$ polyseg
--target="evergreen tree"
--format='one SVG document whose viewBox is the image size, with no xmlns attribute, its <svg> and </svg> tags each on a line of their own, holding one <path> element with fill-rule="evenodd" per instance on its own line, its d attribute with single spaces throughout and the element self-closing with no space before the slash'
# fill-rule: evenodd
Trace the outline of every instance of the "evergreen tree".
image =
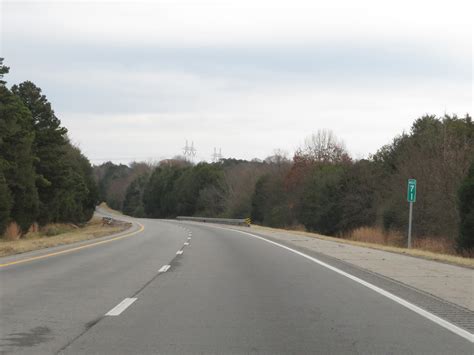
<svg viewBox="0 0 474 355">
<path fill-rule="evenodd" d="M 143 202 L 143 197 L 146 184 L 148 180 L 148 175 L 142 175 L 133 180 L 131 184 L 127 188 L 123 205 L 123 213 L 131 216 L 140 217 L 145 217 L 145 212 Z"/>
<path fill-rule="evenodd" d="M 216 187 L 217 190 L 224 191 L 224 177 L 222 169 L 219 165 L 216 164 L 200 163 L 195 166 L 184 171 L 184 172 L 176 182 L 175 189 L 175 193 L 177 196 L 177 208 L 176 215 L 192 216 L 196 214 L 202 214 L 204 209 L 202 204 L 199 203 L 200 195 L 204 190 L 212 186 Z M 203 200 L 205 198 L 202 194 Z"/>
<path fill-rule="evenodd" d="M 4 66 L 3 61 L 5 59 L 0 57 L 0 86 L 3 86 L 7 83 L 3 80 L 4 75 L 8 73 L 9 71 L 9 67 Z"/>
<path fill-rule="evenodd" d="M 58 217 L 58 221 L 64 222 L 83 223 L 89 220 L 93 215 L 97 201 L 98 195 L 97 187 L 92 174 L 92 168 L 89 161 L 81 152 L 78 148 L 69 144 L 65 146 L 65 158 L 67 161 L 67 171 L 66 184 L 60 192 L 60 208 Z"/>
<path fill-rule="evenodd" d="M 277 173 L 273 175 L 268 174 L 260 177 L 257 181 L 251 204 L 251 218 L 254 222 L 274 227 L 284 227 L 292 224 L 291 217 L 291 212 L 289 208 L 287 194 L 284 186 L 283 175 Z"/>
<path fill-rule="evenodd" d="M 34 157 L 32 150 L 35 135 L 31 122 L 31 114 L 15 94 L 14 96 L 4 85 L 0 85 L 0 164 L 2 167 L 2 174 L 8 187 L 9 192 L 4 192 L 5 196 L 11 195 L 11 204 L 10 219 L 16 221 L 20 226 L 24 233 L 36 219 L 38 214 L 39 200 L 35 182 L 36 180 L 36 173 L 33 165 Z M 4 210 L 8 210 L 8 204 L 5 202 Z"/>
<path fill-rule="evenodd" d="M 463 182 L 459 190 L 458 197 L 459 195 L 459 203 L 460 219 L 461 219 L 458 238 L 457 239 L 457 245 L 460 250 L 474 251 L 474 161 L 471 165 L 468 175 Z"/>
<path fill-rule="evenodd" d="M 3 233 L 9 221 L 12 204 L 12 200 L 11 196 L 6 180 L 2 171 L 0 169 L 0 235 Z"/>
<path fill-rule="evenodd" d="M 160 166 L 155 169 L 151 175 L 146 185 L 143 200 L 145 212 L 147 216 L 160 218 L 167 217 L 172 217 L 178 215 L 178 205 L 176 184 L 184 172 L 190 169 L 189 167 L 182 167 L 178 165 L 168 165 L 166 166 Z"/>
<path fill-rule="evenodd" d="M 31 123 L 35 133 L 35 138 L 33 144 L 32 154 L 36 157 L 35 162 L 35 167 L 37 175 L 36 183 L 40 201 L 40 206 L 38 220 L 41 224 L 45 224 L 49 222 L 57 222 L 58 220 L 63 201 L 59 197 L 64 195 L 63 191 L 68 183 L 67 164 L 64 147 L 67 143 L 67 129 L 61 126 L 61 122 L 56 116 L 49 103 L 45 95 L 41 94 L 41 89 L 29 81 L 16 85 L 12 86 L 13 93 L 19 97 L 31 113 Z"/>
<path fill-rule="evenodd" d="M 4 170 L 7 165 L 7 161 L 3 158 L 3 154 L 0 154 L 0 236 L 4 231 L 10 218 L 10 213 L 12 205 L 12 199 L 4 174 Z M 3 65 L 3 58 L 0 58 L 0 93 L 4 87 L 6 82 L 3 79 L 4 74 L 8 73 L 9 68 Z M 0 115 L 0 129 L 5 130 L 6 134 L 6 122 L 4 117 Z M 0 147 L 3 147 L 3 143 L 2 145 L 4 135 L 0 132 Z M 2 111 L 3 107 L 0 107 L 0 111 Z M 4 105 L 1 102 L 0 105 Z"/>
<path fill-rule="evenodd" d="M 343 165 L 329 164 L 324 164 L 315 167 L 305 187 L 305 194 L 303 198 L 299 220 L 304 224 L 307 229 L 328 235 L 334 235 L 340 231 L 338 225 L 342 215 L 341 201 L 343 197 L 342 182 L 344 171 Z"/>
<path fill-rule="evenodd" d="M 270 178 L 270 175 L 264 175 L 257 180 L 254 193 L 252 197 L 251 206 L 251 220 L 256 223 L 264 224 L 265 209 L 267 208 L 266 203 L 268 201 L 269 195 L 267 191 L 266 186 Z"/>
</svg>

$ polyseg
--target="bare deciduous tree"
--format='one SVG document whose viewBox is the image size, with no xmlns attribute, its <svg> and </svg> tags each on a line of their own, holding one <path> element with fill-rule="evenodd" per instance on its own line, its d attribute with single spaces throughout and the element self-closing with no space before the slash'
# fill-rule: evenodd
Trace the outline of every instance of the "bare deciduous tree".
<svg viewBox="0 0 474 355">
<path fill-rule="evenodd" d="M 350 157 L 346 150 L 344 142 L 338 139 L 332 131 L 328 130 L 319 130 L 306 138 L 303 147 L 296 152 L 296 155 L 301 155 L 313 162 L 336 163 L 341 162 L 350 161 Z"/>
</svg>

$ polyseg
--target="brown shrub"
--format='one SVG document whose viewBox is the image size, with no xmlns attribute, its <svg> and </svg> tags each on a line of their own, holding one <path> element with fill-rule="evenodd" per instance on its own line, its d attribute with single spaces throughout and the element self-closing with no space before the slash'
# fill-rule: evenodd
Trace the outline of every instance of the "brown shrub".
<svg viewBox="0 0 474 355">
<path fill-rule="evenodd" d="M 28 232 L 29 233 L 35 233 L 39 232 L 39 227 L 38 223 L 34 222 L 36 223 L 34 223 L 29 227 Z"/>
<path fill-rule="evenodd" d="M 4 233 L 4 238 L 7 240 L 16 240 L 20 239 L 21 235 L 21 229 L 19 225 L 15 222 L 11 222 L 7 227 Z"/>
</svg>

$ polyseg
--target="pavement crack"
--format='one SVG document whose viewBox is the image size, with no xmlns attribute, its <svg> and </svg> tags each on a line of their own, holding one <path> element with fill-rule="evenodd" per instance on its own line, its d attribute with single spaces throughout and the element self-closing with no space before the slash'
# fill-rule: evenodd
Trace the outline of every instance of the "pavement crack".
<svg viewBox="0 0 474 355">
<path fill-rule="evenodd" d="M 56 354 L 60 354 L 64 351 L 76 341 L 89 331 L 102 320 L 107 317 L 103 315 L 85 324 L 85 329 L 78 335 L 72 339 L 66 344 L 57 351 Z M 161 275 L 166 273 L 158 273 L 154 275 L 151 279 L 141 286 L 131 297 L 136 297 L 149 285 Z M 167 272 L 172 271 L 173 268 L 177 267 L 180 263 L 175 260 L 180 257 L 176 255 L 169 264 L 170 268 Z"/>
<path fill-rule="evenodd" d="M 60 354 L 70 346 L 77 340 L 90 330 L 104 318 L 106 316 L 101 316 L 96 319 L 87 323 L 86 322 L 85 328 L 81 333 L 72 339 L 66 344 L 57 351 L 56 354 Z"/>
</svg>

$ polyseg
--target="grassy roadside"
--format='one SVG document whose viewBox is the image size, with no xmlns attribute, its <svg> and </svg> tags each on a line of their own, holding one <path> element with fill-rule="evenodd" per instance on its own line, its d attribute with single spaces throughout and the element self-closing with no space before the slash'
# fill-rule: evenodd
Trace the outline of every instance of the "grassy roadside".
<svg viewBox="0 0 474 355">
<path fill-rule="evenodd" d="M 21 239 L 15 240 L 10 240 L 0 239 L 0 256 L 7 256 L 45 248 L 69 244 L 81 241 L 89 240 L 114 234 L 125 230 L 129 228 L 130 224 L 126 223 L 115 225 L 103 225 L 100 217 L 94 217 L 83 227 L 77 227 L 60 225 L 55 227 L 58 233 L 57 235 L 49 236 L 49 229 L 43 232 L 29 233 Z"/>
<path fill-rule="evenodd" d="M 386 245 L 351 240 L 347 239 L 331 237 L 309 232 L 274 228 L 256 225 L 252 225 L 252 228 L 257 231 L 261 229 L 261 231 L 290 233 L 302 236 L 314 238 L 322 240 L 335 242 L 344 244 L 348 244 L 363 247 L 406 255 L 423 258 L 429 260 L 438 261 L 465 267 L 474 268 L 474 259 L 470 258 L 447 254 L 433 252 L 415 248 L 411 249 Z"/>
</svg>

